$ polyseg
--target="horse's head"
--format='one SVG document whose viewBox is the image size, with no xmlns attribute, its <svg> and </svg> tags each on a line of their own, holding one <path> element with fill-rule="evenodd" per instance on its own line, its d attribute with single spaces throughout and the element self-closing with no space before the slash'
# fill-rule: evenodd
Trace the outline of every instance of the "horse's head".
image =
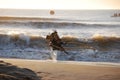
<svg viewBox="0 0 120 80">
<path fill-rule="evenodd" d="M 50 41 L 51 40 L 51 36 L 49 35 L 48 35 L 45 37 L 47 38 L 45 39 Z"/>
</svg>

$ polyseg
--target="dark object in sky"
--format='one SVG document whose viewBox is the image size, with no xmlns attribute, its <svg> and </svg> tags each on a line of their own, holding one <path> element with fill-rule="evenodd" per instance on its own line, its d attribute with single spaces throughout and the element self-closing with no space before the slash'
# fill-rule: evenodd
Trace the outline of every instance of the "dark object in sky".
<svg viewBox="0 0 120 80">
<path fill-rule="evenodd" d="M 54 15 L 55 14 L 54 10 L 50 10 L 50 15 Z"/>
</svg>

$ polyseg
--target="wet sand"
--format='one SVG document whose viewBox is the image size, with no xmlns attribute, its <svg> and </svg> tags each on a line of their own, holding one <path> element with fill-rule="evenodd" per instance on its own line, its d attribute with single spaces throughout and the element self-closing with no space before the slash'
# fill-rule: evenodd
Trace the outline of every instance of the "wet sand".
<svg viewBox="0 0 120 80">
<path fill-rule="evenodd" d="M 48 60 L 40 61 L 42 60 L 33 60 L 17 59 L 5 59 L 1 58 L 0 60 L 7 62 L 22 68 L 27 68 L 33 70 L 41 79 L 42 80 L 120 80 L 120 63 L 102 63 L 86 62 L 68 62 L 58 61 L 56 62 Z"/>
</svg>

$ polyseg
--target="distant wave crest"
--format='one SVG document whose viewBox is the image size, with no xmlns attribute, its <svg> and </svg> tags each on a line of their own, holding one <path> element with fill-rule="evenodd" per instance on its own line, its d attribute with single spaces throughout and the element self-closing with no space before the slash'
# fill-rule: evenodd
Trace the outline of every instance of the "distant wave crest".
<svg viewBox="0 0 120 80">
<path fill-rule="evenodd" d="M 89 26 L 95 27 L 93 26 L 97 27 L 96 26 L 111 27 L 115 26 L 114 27 L 116 26 L 120 26 L 120 25 L 119 21 L 118 23 L 112 22 L 56 22 L 52 21 L 54 22 L 0 22 L 0 25 L 7 25 L 20 26 L 18 27 L 23 26 L 37 28 L 64 28 L 62 27 L 67 28 L 73 28 L 71 27 L 78 28 L 83 26 L 86 27 L 91 27 Z"/>
</svg>

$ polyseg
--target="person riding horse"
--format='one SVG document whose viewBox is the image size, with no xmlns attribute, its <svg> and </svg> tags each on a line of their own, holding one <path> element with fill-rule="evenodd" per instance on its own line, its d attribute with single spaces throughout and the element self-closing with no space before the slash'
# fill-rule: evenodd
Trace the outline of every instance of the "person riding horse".
<svg viewBox="0 0 120 80">
<path fill-rule="evenodd" d="M 47 35 L 46 39 L 48 40 L 50 48 L 51 46 L 53 50 L 58 50 L 63 51 L 67 54 L 69 53 L 67 52 L 66 52 L 64 48 L 62 46 L 63 42 L 62 41 L 59 37 L 56 30 L 54 32 L 49 35 Z"/>
</svg>

